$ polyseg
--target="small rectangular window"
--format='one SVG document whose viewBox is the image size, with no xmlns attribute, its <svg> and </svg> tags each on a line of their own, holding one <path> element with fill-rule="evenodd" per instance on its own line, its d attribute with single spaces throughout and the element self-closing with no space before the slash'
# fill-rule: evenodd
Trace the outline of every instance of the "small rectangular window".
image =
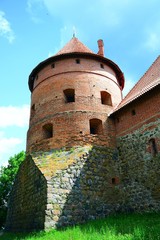
<svg viewBox="0 0 160 240">
<path fill-rule="evenodd" d="M 80 64 L 80 59 L 76 59 L 76 63 L 79 64 Z"/>
<path fill-rule="evenodd" d="M 98 119 L 90 119 L 89 124 L 90 122 L 90 134 L 95 134 L 93 135 L 97 134 L 99 135 L 104 133 L 103 132 L 102 120 Z"/>
<path fill-rule="evenodd" d="M 136 111 L 133 109 L 131 113 L 132 113 L 132 116 L 136 115 Z"/>
<path fill-rule="evenodd" d="M 75 90 L 73 89 L 67 89 L 62 92 L 64 92 L 65 102 L 67 103 L 71 102 L 75 102 Z"/>
<path fill-rule="evenodd" d="M 101 62 L 100 67 L 104 69 L 104 66 Z"/>
<path fill-rule="evenodd" d="M 46 124 L 43 126 L 43 135 L 44 139 L 52 138 L 53 136 L 53 125 L 50 123 Z"/>
<path fill-rule="evenodd" d="M 158 152 L 157 147 L 157 145 L 155 139 L 150 139 L 149 142 L 151 150 L 151 152 L 152 156 L 156 156 Z"/>
</svg>

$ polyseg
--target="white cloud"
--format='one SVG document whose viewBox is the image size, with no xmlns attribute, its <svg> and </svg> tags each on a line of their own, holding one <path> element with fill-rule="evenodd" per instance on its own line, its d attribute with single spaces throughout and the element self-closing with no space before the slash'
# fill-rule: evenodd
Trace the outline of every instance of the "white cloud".
<svg viewBox="0 0 160 240">
<path fill-rule="evenodd" d="M 23 127 L 28 125 L 29 121 L 29 105 L 25 105 L 20 107 L 10 106 L 5 107 L 1 106 L 0 109 L 0 127 L 4 127 L 13 126 Z"/>
<path fill-rule="evenodd" d="M 9 138 L 5 137 L 5 133 L 1 131 L 0 134 L 0 166 L 3 165 L 7 165 L 7 162 L 9 158 L 10 157 L 15 154 L 15 149 L 18 145 L 22 144 L 23 141 L 21 139 L 12 137 Z"/>
<path fill-rule="evenodd" d="M 5 18 L 5 13 L 1 11 L 0 12 L 0 36 L 2 36 L 6 38 L 8 38 L 6 39 L 10 42 L 8 43 L 12 43 L 14 41 L 15 37 L 15 35 L 12 29 L 11 28 L 9 21 Z"/>
<path fill-rule="evenodd" d="M 17 145 L 22 143 L 22 140 L 18 138 L 12 138 L 14 137 L 8 138 L 7 139 L 4 135 L 4 132 L 0 132 L 0 153 L 1 153 L 0 155 L 7 152 L 7 151 L 12 149 Z"/>
</svg>

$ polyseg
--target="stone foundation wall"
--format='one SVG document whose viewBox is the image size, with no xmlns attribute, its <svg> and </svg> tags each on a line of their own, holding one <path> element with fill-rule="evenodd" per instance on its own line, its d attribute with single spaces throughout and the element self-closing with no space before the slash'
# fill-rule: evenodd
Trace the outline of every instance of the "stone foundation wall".
<svg viewBox="0 0 160 240">
<path fill-rule="evenodd" d="M 132 211 L 160 211 L 160 151 L 159 153 L 160 145 L 160 119 L 155 122 L 151 122 L 142 126 L 142 127 L 131 133 L 118 138 L 117 142 L 119 153 L 119 171 L 121 178 L 122 186 L 121 186 L 125 194 L 124 202 L 126 207 Z M 157 151 L 156 155 L 152 150 L 150 144 L 150 139 L 155 139 Z"/>
<path fill-rule="evenodd" d="M 82 149 L 84 154 L 81 157 L 75 158 L 73 163 L 69 165 L 66 169 L 58 170 L 54 176 L 48 182 L 48 200 L 45 223 L 45 228 L 68 226 L 69 225 L 74 225 L 78 223 L 82 223 L 90 219 L 95 219 L 104 217 L 118 210 L 123 198 L 120 194 L 123 194 L 120 189 L 119 180 L 119 171 L 118 158 L 117 151 L 114 151 L 113 149 L 101 147 L 92 147 L 89 151 L 87 147 Z"/>
<path fill-rule="evenodd" d="M 5 231 L 20 232 L 24 231 L 24 232 L 42 229 L 44 229 L 45 213 L 46 204 L 47 200 L 47 182 L 46 180 L 30 156 L 28 156 L 21 165 L 14 184 L 10 195 L 10 199 L 8 205 L 8 212 L 6 224 Z"/>
<path fill-rule="evenodd" d="M 126 135 L 117 139 L 118 149 L 113 148 L 94 146 L 76 147 L 69 149 L 53 150 L 49 152 L 45 152 L 33 153 L 31 158 L 26 159 L 19 172 L 12 191 L 10 201 L 6 229 L 12 231 L 23 231 L 47 229 L 73 225 L 86 222 L 87 220 L 102 218 L 114 213 L 127 212 L 160 211 L 160 155 L 153 156 L 146 146 L 148 140 L 151 136 L 159 139 L 159 128 L 157 127 L 147 132 L 143 132 L 143 128 L 131 134 Z"/>
</svg>

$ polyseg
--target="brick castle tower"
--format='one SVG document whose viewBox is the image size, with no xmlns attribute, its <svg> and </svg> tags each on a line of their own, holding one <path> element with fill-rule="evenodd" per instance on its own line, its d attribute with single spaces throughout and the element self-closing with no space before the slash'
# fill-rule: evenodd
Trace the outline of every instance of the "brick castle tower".
<svg viewBox="0 0 160 240">
<path fill-rule="evenodd" d="M 124 86 L 124 76 L 118 65 L 104 57 L 103 40 L 98 41 L 98 54 L 94 53 L 76 38 L 74 36 L 58 53 L 42 62 L 34 68 L 29 77 L 29 86 L 31 93 L 31 107 L 30 122 L 27 137 L 27 155 L 18 172 L 10 195 L 6 225 L 6 231 L 29 231 L 47 229 L 73 225 L 95 219 L 102 218 L 114 213 L 125 212 L 131 212 L 160 211 L 160 91 L 160 55 L 124 99 L 122 99 L 122 90 Z"/>
<path fill-rule="evenodd" d="M 108 114 L 122 101 L 122 91 L 124 84 L 124 77 L 119 67 L 112 61 L 104 57 L 104 49 L 102 40 L 98 40 L 99 51 L 96 55 L 76 38 L 74 37 L 55 55 L 42 62 L 34 68 L 29 77 L 29 87 L 32 94 L 30 123 L 27 140 L 27 149 L 29 152 L 36 151 L 46 151 L 46 150 L 64 147 L 81 146 L 88 144 L 103 146 L 109 146 L 113 145 L 113 141 L 110 140 L 113 134 L 109 133 L 111 127 L 108 124 L 106 120 Z"/>
</svg>

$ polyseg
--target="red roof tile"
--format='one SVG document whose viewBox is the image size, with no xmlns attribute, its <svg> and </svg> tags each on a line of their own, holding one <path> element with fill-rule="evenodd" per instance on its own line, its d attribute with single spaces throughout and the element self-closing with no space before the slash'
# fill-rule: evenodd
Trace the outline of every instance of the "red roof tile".
<svg viewBox="0 0 160 240">
<path fill-rule="evenodd" d="M 94 53 L 91 50 L 78 40 L 78 38 L 74 37 L 55 55 L 59 55 L 63 54 L 76 52 L 77 53 Z"/>
<path fill-rule="evenodd" d="M 128 104 L 144 94 L 145 93 L 149 91 L 156 86 L 160 84 L 160 56 L 158 56 L 158 57 L 153 63 L 151 66 L 146 72 L 135 85 L 121 102 L 118 106 L 114 111 L 115 112 Z"/>
</svg>

